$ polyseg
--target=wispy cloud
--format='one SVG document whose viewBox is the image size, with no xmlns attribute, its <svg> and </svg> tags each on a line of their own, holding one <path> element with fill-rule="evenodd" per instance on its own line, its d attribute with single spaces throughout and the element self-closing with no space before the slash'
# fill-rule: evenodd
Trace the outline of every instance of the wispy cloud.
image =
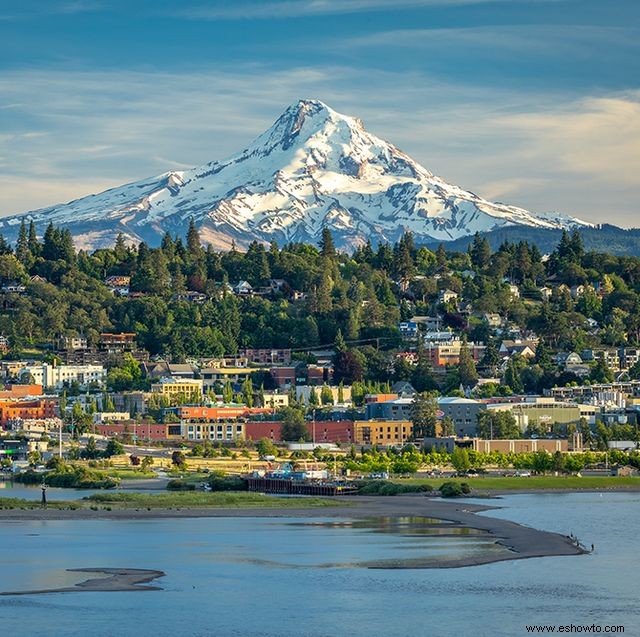
<svg viewBox="0 0 640 637">
<path fill-rule="evenodd" d="M 228 20 L 243 19 L 274 19 L 380 11 L 396 11 L 419 8 L 466 6 L 495 3 L 508 4 L 521 4 L 547 2 L 561 2 L 565 0 L 392 0 L 323 0 L 281 0 L 277 1 L 220 3 L 212 3 L 186 6 L 174 11 L 174 15 L 190 19 Z"/>
<path fill-rule="evenodd" d="M 387 47 L 395 49 L 416 49 L 448 52 L 444 47 L 454 47 L 452 53 L 460 52 L 461 48 L 475 48 L 487 57 L 503 57 L 505 53 L 522 52 L 545 56 L 569 55 L 572 60 L 598 55 L 602 46 L 615 45 L 616 49 L 640 48 L 640 30 L 635 26 L 598 26 L 574 24 L 569 27 L 557 25 L 518 24 L 439 28 L 402 29 L 374 32 L 366 35 L 334 41 L 332 46 L 342 49 L 354 49 Z"/>
<path fill-rule="evenodd" d="M 52 0 L 41 3 L 35 3 L 28 2 L 16 3 L 10 7 L 8 5 L 2 9 L 2 13 L 0 13 L 0 21 L 11 21 L 29 19 L 45 16 L 62 15 L 66 15 L 70 16 L 85 13 L 91 13 L 103 10 L 109 6 L 96 0 L 73 0 L 60 2 Z"/>
<path fill-rule="evenodd" d="M 302 97 L 318 97 L 339 111 L 361 116 L 370 131 L 396 144 L 428 168 L 449 180 L 483 195 L 539 211 L 560 210 L 596 221 L 608 210 L 608 221 L 637 226 L 635 203 L 640 197 L 637 171 L 640 164 L 640 91 L 582 98 L 556 92 L 536 93 L 448 83 L 417 72 L 389 72 L 342 67 L 306 68 L 272 71 L 259 66 L 235 67 L 231 70 L 185 73 L 16 71 L 0 76 L 0 93 L 9 103 L 24 105 L 4 111 L 0 123 L 0 156 L 4 174 L 0 182 L 0 212 L 6 215 L 67 200 L 172 169 L 181 169 L 225 157 L 235 152 L 268 127 L 287 105 Z"/>
</svg>

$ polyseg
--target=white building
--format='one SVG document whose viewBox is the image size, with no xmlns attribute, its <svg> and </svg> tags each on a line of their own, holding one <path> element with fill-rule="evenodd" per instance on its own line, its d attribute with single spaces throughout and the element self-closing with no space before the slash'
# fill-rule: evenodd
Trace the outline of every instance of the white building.
<svg viewBox="0 0 640 637">
<path fill-rule="evenodd" d="M 129 412 L 97 412 L 93 414 L 93 422 L 96 424 L 100 424 L 110 422 L 114 422 L 130 420 L 131 416 Z"/>
<path fill-rule="evenodd" d="M 20 377 L 30 375 L 34 378 L 34 383 L 49 388 L 60 389 L 73 382 L 78 382 L 81 386 L 86 387 L 94 383 L 102 387 L 106 381 L 107 371 L 102 365 L 53 365 L 46 363 L 34 365 L 27 365 L 20 372 Z"/>
</svg>

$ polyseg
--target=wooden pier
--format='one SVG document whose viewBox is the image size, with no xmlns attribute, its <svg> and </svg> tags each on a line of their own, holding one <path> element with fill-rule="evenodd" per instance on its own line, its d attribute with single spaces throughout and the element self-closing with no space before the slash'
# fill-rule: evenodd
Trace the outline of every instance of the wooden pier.
<svg viewBox="0 0 640 637">
<path fill-rule="evenodd" d="M 265 493 L 322 496 L 350 495 L 358 491 L 355 487 L 323 482 L 312 482 L 301 480 L 297 480 L 282 478 L 258 477 L 247 477 L 248 491 Z"/>
</svg>

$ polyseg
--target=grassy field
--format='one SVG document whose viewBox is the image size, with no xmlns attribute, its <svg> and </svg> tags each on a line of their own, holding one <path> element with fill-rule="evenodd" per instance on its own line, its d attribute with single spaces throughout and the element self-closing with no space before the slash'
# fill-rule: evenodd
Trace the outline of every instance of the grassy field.
<svg viewBox="0 0 640 637">
<path fill-rule="evenodd" d="M 584 489 L 605 489 L 609 490 L 624 489 L 640 489 L 640 477 L 596 476 L 532 476 L 530 477 L 488 477 L 456 478 L 452 480 L 467 482 L 475 491 L 512 490 L 541 490 Z M 429 484 L 436 490 L 441 484 L 453 478 L 430 478 L 428 479 L 416 479 L 396 480 L 394 481 L 403 484 Z"/>
<path fill-rule="evenodd" d="M 339 505 L 338 501 L 321 498 L 287 498 L 269 497 L 258 493 L 238 492 L 194 492 L 165 492 L 157 494 L 109 492 L 94 494 L 82 500 L 91 504 L 108 505 L 120 508 L 248 508 L 254 507 L 267 508 L 291 508 L 332 506 Z"/>
<path fill-rule="evenodd" d="M 37 509 L 41 508 L 40 500 L 32 500 L 17 498 L 0 498 L 0 510 L 5 509 Z M 47 503 L 47 508 L 65 510 L 74 510 L 84 508 L 82 503 L 75 501 L 53 501 Z"/>
<path fill-rule="evenodd" d="M 157 474 L 152 471 L 146 471 L 130 469 L 96 469 L 101 473 L 107 476 L 116 477 L 120 479 L 150 479 L 157 478 Z"/>
<path fill-rule="evenodd" d="M 108 510 L 115 509 L 177 509 L 200 508 L 269 508 L 273 509 L 286 508 L 314 508 L 328 506 L 338 506 L 345 504 L 335 500 L 319 498 L 286 498 L 270 497 L 257 493 L 235 492 L 173 492 L 154 494 L 111 492 L 105 492 L 74 501 L 48 501 L 47 509 L 75 510 L 80 509 Z M 40 501 L 15 498 L 0 498 L 0 509 L 41 509 Z"/>
</svg>

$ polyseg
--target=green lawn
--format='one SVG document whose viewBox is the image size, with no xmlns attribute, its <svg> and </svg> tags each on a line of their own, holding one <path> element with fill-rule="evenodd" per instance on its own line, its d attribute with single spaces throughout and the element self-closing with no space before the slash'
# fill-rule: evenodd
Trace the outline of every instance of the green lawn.
<svg viewBox="0 0 640 637">
<path fill-rule="evenodd" d="M 596 476 L 533 476 L 529 477 L 483 477 L 461 478 L 438 478 L 395 480 L 395 482 L 406 484 L 429 484 L 435 489 L 448 480 L 454 480 L 467 482 L 475 490 L 481 491 L 486 490 L 521 490 L 586 489 L 622 489 L 635 488 L 640 489 L 640 477 Z"/>
<path fill-rule="evenodd" d="M 121 508 L 254 508 L 290 508 L 334 506 L 341 504 L 337 501 L 324 498 L 307 497 L 301 498 L 285 498 L 271 497 L 256 493 L 240 492 L 191 492 L 164 492 L 156 494 L 112 492 L 98 493 L 83 499 L 84 502 L 95 505 L 110 506 Z"/>
<path fill-rule="evenodd" d="M 157 478 L 157 474 L 152 471 L 146 471 L 131 469 L 98 469 L 98 471 L 106 476 L 116 477 L 122 479 L 150 479 Z"/>
<path fill-rule="evenodd" d="M 0 497 L 0 510 L 5 509 L 37 509 L 41 508 L 41 504 L 39 500 L 33 500 L 17 498 L 6 498 Z M 47 503 L 47 508 L 67 510 L 74 510 L 83 508 L 82 504 L 76 501 L 53 501 Z"/>
</svg>

